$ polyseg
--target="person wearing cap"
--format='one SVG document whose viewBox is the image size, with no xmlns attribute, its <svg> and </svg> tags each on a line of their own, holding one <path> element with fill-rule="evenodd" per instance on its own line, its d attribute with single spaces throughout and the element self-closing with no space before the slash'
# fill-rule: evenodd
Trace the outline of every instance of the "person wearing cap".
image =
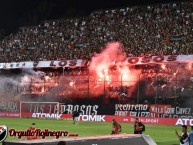
<svg viewBox="0 0 193 145">
<path fill-rule="evenodd" d="M 176 134 L 180 142 L 180 145 L 189 145 L 189 139 L 187 130 L 187 126 L 186 125 L 182 125 L 182 133 L 180 136 L 176 130 Z"/>
<path fill-rule="evenodd" d="M 189 134 L 189 139 L 190 145 L 193 145 L 193 126 L 191 126 L 191 130 Z"/>
</svg>

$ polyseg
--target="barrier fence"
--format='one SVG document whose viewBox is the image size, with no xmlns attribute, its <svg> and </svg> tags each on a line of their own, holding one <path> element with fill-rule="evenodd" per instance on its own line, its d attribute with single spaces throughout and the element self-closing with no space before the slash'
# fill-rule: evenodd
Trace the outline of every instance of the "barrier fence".
<svg viewBox="0 0 193 145">
<path fill-rule="evenodd" d="M 17 118 L 17 112 L 20 112 L 20 117 L 28 117 L 28 113 L 32 113 L 34 117 L 35 116 L 40 116 L 43 114 L 48 117 L 52 116 L 52 118 L 57 118 L 58 115 L 65 114 L 72 114 L 74 111 L 79 113 L 81 115 L 112 115 L 116 116 L 133 117 L 137 117 L 158 118 L 188 118 L 192 119 L 193 117 L 193 110 L 192 106 L 184 106 L 186 107 L 179 106 L 175 106 L 164 104 L 160 105 L 156 104 L 123 104 L 107 105 L 103 105 L 93 104 L 95 105 L 87 104 L 68 104 L 56 102 L 1 102 L 0 105 L 0 110 L 1 116 L 14 117 L 14 111 Z M 4 113 L 7 112 L 8 114 Z"/>
<path fill-rule="evenodd" d="M 151 75 L 147 73 L 143 73 L 138 76 L 138 78 L 135 78 L 131 81 L 122 81 L 123 75 L 119 78 L 114 78 L 114 80 L 97 80 L 93 76 L 85 75 L 66 76 L 54 77 L 50 77 L 46 76 L 38 78 L 28 78 L 16 83 L 4 81 L 0 81 L 1 86 L 0 94 L 6 97 L 6 99 L 13 95 L 17 96 L 21 96 L 26 94 L 31 95 L 40 95 L 46 97 L 46 100 L 60 98 L 64 100 L 69 98 L 73 101 L 76 101 L 77 98 L 82 99 L 82 103 L 87 104 L 91 104 L 94 97 L 95 103 L 100 104 L 114 104 L 118 103 L 122 104 L 127 103 L 140 104 L 168 104 L 177 105 L 187 98 L 193 98 L 193 80 L 188 76 L 180 76 L 174 75 L 171 77 L 160 74 L 159 73 Z"/>
<path fill-rule="evenodd" d="M 81 115 L 78 117 L 78 121 L 98 122 L 112 122 L 113 118 L 114 119 L 118 122 L 123 123 L 129 123 L 133 124 L 135 119 L 135 117 L 121 116 L 102 115 L 101 115 Z M 142 123 L 146 124 L 169 125 L 185 125 L 192 126 L 193 124 L 193 119 L 183 118 L 154 118 L 140 117 L 139 119 Z M 34 113 L 26 113 L 26 117 L 31 118 L 41 118 L 58 119 L 72 119 L 72 115 L 70 114 L 63 114 L 59 115 L 59 118 L 53 118 L 53 116 L 46 116 L 45 112 L 44 114 L 35 115 L 34 117 Z M 13 118 L 18 118 L 20 117 L 20 113 L 18 112 L 1 112 L 0 115 L 0 117 Z"/>
</svg>

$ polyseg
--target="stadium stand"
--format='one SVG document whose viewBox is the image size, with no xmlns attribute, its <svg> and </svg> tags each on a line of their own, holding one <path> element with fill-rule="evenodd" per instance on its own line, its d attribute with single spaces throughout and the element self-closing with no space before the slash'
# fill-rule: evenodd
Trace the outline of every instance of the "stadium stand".
<svg viewBox="0 0 193 145">
<path fill-rule="evenodd" d="M 172 54 L 192 54 L 193 52 L 192 46 L 193 38 L 192 34 L 193 29 L 192 25 L 193 19 L 193 15 L 192 11 L 193 7 L 193 1 L 184 2 L 161 4 L 138 7 L 128 7 L 117 9 L 95 11 L 87 17 L 60 20 L 44 21 L 39 26 L 25 27 L 20 28 L 18 32 L 3 39 L 0 43 L 0 62 L 10 62 L 43 60 L 62 59 L 90 59 L 94 53 L 98 53 L 107 42 L 114 41 L 119 41 L 123 43 L 125 47 L 125 52 L 127 55 L 140 56 L 146 54 L 156 55 L 165 54 L 163 55 Z"/>
</svg>

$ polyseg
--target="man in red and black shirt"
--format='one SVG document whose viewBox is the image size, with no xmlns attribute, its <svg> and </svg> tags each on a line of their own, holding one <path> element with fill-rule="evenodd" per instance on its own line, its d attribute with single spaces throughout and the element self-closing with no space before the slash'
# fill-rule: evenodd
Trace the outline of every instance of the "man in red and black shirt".
<svg viewBox="0 0 193 145">
<path fill-rule="evenodd" d="M 26 139 L 29 140 L 39 139 L 40 137 L 36 135 L 36 133 L 33 134 L 35 135 L 31 136 L 26 136 Z M 36 124 L 34 123 L 32 123 L 32 126 L 27 129 L 30 130 L 34 132 L 36 131 L 37 127 L 36 129 Z"/>
<path fill-rule="evenodd" d="M 113 127 L 111 135 L 112 134 L 119 134 L 121 131 L 121 125 L 117 123 L 115 119 L 113 119 L 112 124 L 113 122 Z"/>
<path fill-rule="evenodd" d="M 134 127 L 134 134 L 142 134 L 144 126 L 141 122 L 140 123 L 138 118 L 135 118 Z"/>
</svg>

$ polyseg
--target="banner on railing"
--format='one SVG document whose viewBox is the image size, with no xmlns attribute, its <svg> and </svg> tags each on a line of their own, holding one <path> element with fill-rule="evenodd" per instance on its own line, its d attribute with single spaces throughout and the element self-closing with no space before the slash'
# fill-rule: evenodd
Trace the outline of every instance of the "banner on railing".
<svg viewBox="0 0 193 145">
<path fill-rule="evenodd" d="M 60 103 L 59 106 L 55 102 L 55 104 L 51 102 L 49 104 L 48 102 L 42 103 L 34 103 L 26 102 L 28 103 L 23 102 L 21 105 L 21 110 L 22 114 L 26 112 L 34 113 L 53 114 L 59 113 L 60 114 L 71 114 L 75 111 L 79 112 L 81 114 L 85 115 L 89 115 L 93 114 L 96 115 L 98 114 L 99 106 L 97 105 L 80 105 L 64 104 Z M 39 114 L 35 114 L 33 115 L 37 115 Z"/>
<path fill-rule="evenodd" d="M 162 63 L 192 63 L 193 61 L 193 55 L 174 55 L 160 56 L 162 55 L 158 56 L 152 56 L 146 55 L 142 57 L 129 57 L 124 61 L 120 63 L 122 63 L 133 65 L 139 65 L 151 63 L 157 64 Z M 120 62 L 115 61 L 111 63 L 113 64 L 113 65 Z M 88 65 L 91 63 L 89 62 L 86 64 Z"/>
<path fill-rule="evenodd" d="M 82 60 L 83 59 L 79 59 L 77 60 L 63 60 L 57 61 L 59 60 L 45 61 L 37 61 L 19 62 L 4 63 L 0 63 L 0 69 L 8 69 L 25 68 L 36 68 L 34 67 L 38 68 L 51 67 L 80 67 L 85 65 L 86 61 Z"/>
<path fill-rule="evenodd" d="M 136 57 L 131 57 L 127 58 L 126 63 L 135 65 L 138 64 L 156 63 L 168 63 L 172 62 L 187 63 L 193 62 L 193 55 L 170 55 L 166 56 L 152 56 Z"/>
<path fill-rule="evenodd" d="M 76 60 L 61 60 L 43 61 L 33 61 L 19 62 L 1 63 L 0 64 L 0 69 L 8 69 L 25 68 L 33 68 L 37 67 L 41 68 L 48 67 L 79 67 L 89 65 L 86 60 L 78 59 Z M 140 64 L 155 63 L 169 63 L 171 62 L 176 63 L 174 62 L 183 63 L 188 63 L 193 62 L 193 55 L 170 55 L 166 56 L 153 56 L 135 57 L 128 57 L 123 63 L 134 65 Z M 115 61 L 111 63 L 114 64 L 119 63 Z"/>
<path fill-rule="evenodd" d="M 0 112 L 19 112 L 20 110 L 20 105 L 19 107 L 20 103 L 18 102 L 0 102 Z"/>
<path fill-rule="evenodd" d="M 131 116 L 138 117 L 143 117 L 160 118 L 193 118 L 193 114 L 192 109 L 191 107 L 178 107 L 180 106 L 173 107 L 170 105 L 161 105 L 149 104 L 151 105 L 143 104 L 116 104 L 115 107 L 115 115 L 118 116 L 128 116 L 133 117 Z"/>
</svg>

